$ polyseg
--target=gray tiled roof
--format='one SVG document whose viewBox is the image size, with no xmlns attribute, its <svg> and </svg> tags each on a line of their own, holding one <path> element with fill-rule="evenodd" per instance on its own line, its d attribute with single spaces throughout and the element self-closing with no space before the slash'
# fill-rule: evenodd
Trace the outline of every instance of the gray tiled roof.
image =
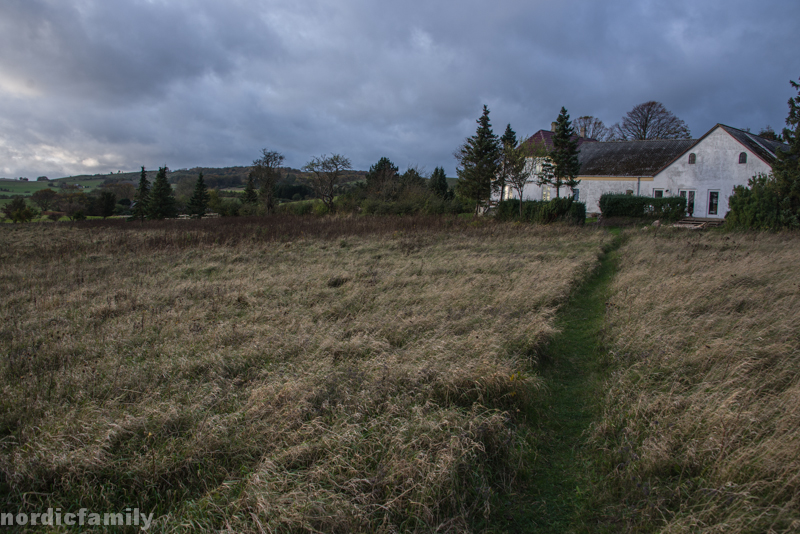
<svg viewBox="0 0 800 534">
<path fill-rule="evenodd" d="M 789 152 L 790 146 L 779 141 L 774 141 L 763 138 L 749 132 L 720 124 L 718 125 L 752 152 L 756 154 L 766 162 L 771 165 L 776 157 L 776 152 L 779 150 Z"/>
<path fill-rule="evenodd" d="M 585 143 L 580 147 L 579 160 L 581 164 L 580 176 L 629 176 L 634 177 L 653 176 L 664 167 L 693 145 L 696 140 L 688 139 L 670 140 L 624 141 Z"/>
</svg>

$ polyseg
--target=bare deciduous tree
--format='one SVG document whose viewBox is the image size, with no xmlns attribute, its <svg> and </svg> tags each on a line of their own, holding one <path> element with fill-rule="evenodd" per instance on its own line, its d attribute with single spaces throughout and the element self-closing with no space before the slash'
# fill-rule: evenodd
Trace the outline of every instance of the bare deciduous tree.
<svg viewBox="0 0 800 534">
<path fill-rule="evenodd" d="M 351 169 L 351 163 L 349 159 L 339 154 L 333 154 L 329 156 L 325 155 L 317 157 L 313 157 L 303 168 L 303 170 L 314 174 L 312 181 L 315 192 L 322 200 L 326 207 L 330 210 L 333 208 L 333 202 L 336 189 L 342 179 L 344 172 Z"/>
<path fill-rule="evenodd" d="M 602 120 L 592 116 L 581 116 L 573 121 L 573 126 L 576 132 L 583 132 L 585 138 L 591 139 L 595 139 L 599 141 L 606 141 L 611 129 L 605 126 Z"/>
<path fill-rule="evenodd" d="M 527 163 L 528 150 L 524 144 L 517 147 L 506 144 L 504 147 L 504 163 L 505 181 L 512 189 L 516 191 L 519 199 L 519 215 L 522 219 L 522 208 L 524 186 L 531 182 L 531 174 L 530 169 Z"/>
<path fill-rule="evenodd" d="M 677 117 L 659 102 L 650 101 L 636 106 L 623 118 L 621 123 L 613 125 L 612 134 L 614 138 L 622 140 L 682 139 L 690 139 L 690 131 L 685 122 Z"/>
</svg>

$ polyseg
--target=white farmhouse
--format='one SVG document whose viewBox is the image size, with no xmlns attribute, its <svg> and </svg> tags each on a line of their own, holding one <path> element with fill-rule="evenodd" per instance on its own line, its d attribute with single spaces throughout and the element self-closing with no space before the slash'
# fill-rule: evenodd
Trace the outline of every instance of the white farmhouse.
<svg viewBox="0 0 800 534">
<path fill-rule="evenodd" d="M 687 198 L 687 211 L 695 217 L 712 218 L 723 218 L 728 210 L 728 200 L 736 185 L 748 185 L 748 180 L 757 173 L 770 173 L 778 150 L 788 151 L 788 145 L 760 137 L 751 133 L 724 125 L 718 124 L 699 139 L 598 142 L 592 139 L 579 138 L 580 183 L 574 191 L 562 186 L 558 196 L 574 195 L 578 200 L 586 203 L 588 213 L 599 213 L 599 199 L 603 193 L 616 193 L 658 197 L 669 196 L 683 196 Z M 523 200 L 549 200 L 557 195 L 554 186 L 537 186 L 533 181 L 524 188 Z M 526 143 L 540 143 L 549 148 L 551 133 L 543 130 L 526 140 Z M 539 169 L 541 163 L 531 158 L 528 165 L 531 172 Z M 516 198 L 516 194 L 507 187 L 503 198 Z"/>
</svg>

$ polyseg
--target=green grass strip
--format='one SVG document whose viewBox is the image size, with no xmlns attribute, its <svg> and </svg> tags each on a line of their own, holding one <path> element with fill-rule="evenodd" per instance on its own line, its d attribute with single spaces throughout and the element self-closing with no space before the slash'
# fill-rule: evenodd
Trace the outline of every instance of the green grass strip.
<svg viewBox="0 0 800 534">
<path fill-rule="evenodd" d="M 604 323 L 605 305 L 610 283 L 616 271 L 617 250 L 623 241 L 619 229 L 614 229 L 615 238 L 607 249 L 594 273 L 575 290 L 566 306 L 560 312 L 556 322 L 560 332 L 552 340 L 540 369 L 548 390 L 534 432 L 536 436 L 536 455 L 532 454 L 520 475 L 522 488 L 518 493 L 508 496 L 493 510 L 487 532 L 549 533 L 592 532 L 596 530 L 582 518 L 593 516 L 587 509 L 589 505 L 589 492 L 593 453 L 584 447 L 585 432 L 599 415 L 602 398 L 601 384 L 608 371 L 601 366 L 599 359 L 599 336 Z"/>
</svg>

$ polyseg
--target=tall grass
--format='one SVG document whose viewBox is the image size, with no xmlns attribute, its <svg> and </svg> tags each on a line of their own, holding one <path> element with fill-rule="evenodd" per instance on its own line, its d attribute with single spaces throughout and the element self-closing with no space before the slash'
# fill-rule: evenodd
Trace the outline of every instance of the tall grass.
<svg viewBox="0 0 800 534">
<path fill-rule="evenodd" d="M 608 478 L 596 491 L 605 498 L 608 514 L 631 531 L 678 532 L 796 532 L 800 530 L 800 300 L 797 267 L 800 263 L 800 240 L 796 234 L 691 234 L 663 231 L 656 236 L 634 235 L 621 250 L 620 271 L 613 285 L 614 293 L 608 303 L 608 360 L 613 367 L 621 366 L 608 385 L 604 418 L 596 427 L 592 437 L 594 445 L 603 450 Z"/>
<path fill-rule="evenodd" d="M 529 364 L 553 332 L 553 315 L 576 281 L 595 265 L 602 234 L 574 229 L 467 223 L 441 218 L 272 218 L 268 219 L 14 226 L 0 234 L 0 388 L 0 488 L 6 509 L 24 512 L 59 507 L 65 512 L 83 507 L 106 513 L 134 506 L 155 514 L 158 531 L 229 529 L 242 532 L 467 531 L 474 518 L 487 514 L 494 495 L 509 489 L 525 442 L 519 430 L 536 399 L 540 382 Z"/>
</svg>

